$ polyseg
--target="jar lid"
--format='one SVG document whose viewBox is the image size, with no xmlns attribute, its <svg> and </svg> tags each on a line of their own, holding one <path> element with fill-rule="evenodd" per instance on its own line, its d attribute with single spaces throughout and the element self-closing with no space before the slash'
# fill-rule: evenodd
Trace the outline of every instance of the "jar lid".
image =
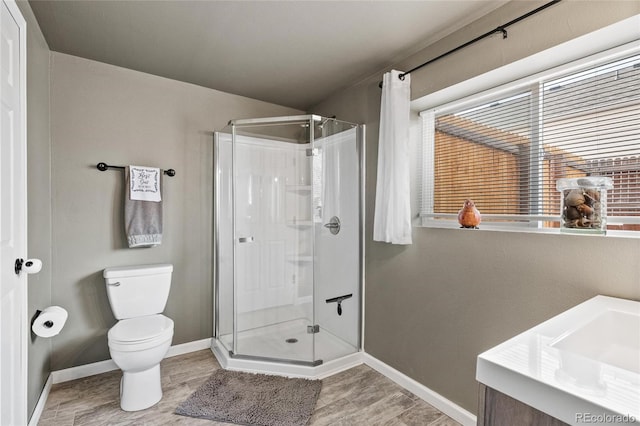
<svg viewBox="0 0 640 426">
<path fill-rule="evenodd" d="M 561 178 L 556 181 L 556 187 L 558 191 L 561 191 L 569 189 L 584 188 L 609 189 L 613 189 L 613 183 L 612 178 L 600 176 L 587 176 L 589 177 L 569 178 Z"/>
</svg>

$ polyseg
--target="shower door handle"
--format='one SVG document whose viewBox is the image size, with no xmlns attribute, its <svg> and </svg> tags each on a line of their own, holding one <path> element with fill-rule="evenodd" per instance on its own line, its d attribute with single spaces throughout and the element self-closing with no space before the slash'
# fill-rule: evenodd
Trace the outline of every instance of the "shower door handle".
<svg viewBox="0 0 640 426">
<path fill-rule="evenodd" d="M 252 237 L 242 237 L 238 238 L 238 242 L 241 243 L 250 243 L 254 242 L 254 237 L 250 236 Z"/>
</svg>

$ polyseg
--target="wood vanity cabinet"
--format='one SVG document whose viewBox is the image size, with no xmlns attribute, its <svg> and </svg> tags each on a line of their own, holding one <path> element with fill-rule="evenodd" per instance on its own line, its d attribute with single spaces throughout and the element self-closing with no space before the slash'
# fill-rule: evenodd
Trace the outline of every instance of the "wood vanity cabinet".
<svg viewBox="0 0 640 426">
<path fill-rule="evenodd" d="M 553 417 L 485 385 L 481 383 L 479 385 L 479 397 L 477 423 L 478 426 L 568 426 L 567 424 Z"/>
</svg>

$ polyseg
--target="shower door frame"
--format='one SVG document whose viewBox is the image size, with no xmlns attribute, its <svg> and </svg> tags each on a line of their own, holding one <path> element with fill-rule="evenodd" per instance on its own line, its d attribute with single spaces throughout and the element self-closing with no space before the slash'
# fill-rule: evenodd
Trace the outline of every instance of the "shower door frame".
<svg viewBox="0 0 640 426">
<path fill-rule="evenodd" d="M 238 354 L 237 349 L 238 321 L 236 271 L 236 197 L 235 161 L 236 157 L 236 126 L 247 125 L 263 125 L 302 121 L 309 121 L 310 141 L 312 149 L 314 140 L 314 122 L 321 122 L 327 118 L 314 114 L 304 115 L 232 120 L 227 124 L 231 127 L 231 174 L 232 178 L 231 193 L 231 209 L 233 244 L 232 260 L 233 268 L 233 340 L 231 349 L 227 348 L 229 357 L 234 359 L 251 361 L 270 362 L 307 367 L 317 367 L 323 364 L 323 360 L 306 361 L 250 355 Z M 359 292 L 358 305 L 357 342 L 356 353 L 362 350 L 364 339 L 364 257 L 365 243 L 364 239 L 365 217 L 365 179 L 366 175 L 365 166 L 366 162 L 365 143 L 365 125 L 346 122 L 339 120 L 338 121 L 354 125 L 356 132 L 356 147 L 358 154 L 358 165 L 360 169 L 358 174 L 359 210 L 359 231 L 358 288 Z M 220 249 L 219 230 L 220 204 L 220 179 L 217 172 L 220 165 L 220 142 L 218 136 L 221 132 L 214 132 L 214 189 L 215 193 L 213 198 L 214 204 L 213 214 L 215 235 L 213 251 L 214 263 L 214 339 L 220 339 L 220 326 L 219 310 L 220 274 L 218 253 Z M 312 340 L 312 353 L 315 358 L 315 336 Z M 315 238 L 312 231 L 312 245 L 315 250 Z M 315 299 L 313 305 L 315 323 Z M 311 284 L 315 286 L 315 278 Z"/>
</svg>

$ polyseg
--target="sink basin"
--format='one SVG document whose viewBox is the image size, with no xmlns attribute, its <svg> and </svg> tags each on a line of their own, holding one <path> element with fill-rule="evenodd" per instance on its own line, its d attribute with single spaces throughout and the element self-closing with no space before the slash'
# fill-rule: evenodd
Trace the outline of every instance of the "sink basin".
<svg viewBox="0 0 640 426">
<path fill-rule="evenodd" d="M 597 361 L 640 374 L 640 315 L 631 314 L 613 310 L 608 310 L 586 324 L 562 336 L 549 346 L 579 355 L 591 360 Z"/>
<path fill-rule="evenodd" d="M 570 425 L 581 426 L 585 421 L 577 414 L 596 413 L 605 419 L 640 419 L 640 302 L 604 296 L 596 296 L 486 351 L 477 357 L 476 379 L 485 385 Z M 602 422 L 593 424 L 616 424 L 617 421 Z"/>
</svg>

